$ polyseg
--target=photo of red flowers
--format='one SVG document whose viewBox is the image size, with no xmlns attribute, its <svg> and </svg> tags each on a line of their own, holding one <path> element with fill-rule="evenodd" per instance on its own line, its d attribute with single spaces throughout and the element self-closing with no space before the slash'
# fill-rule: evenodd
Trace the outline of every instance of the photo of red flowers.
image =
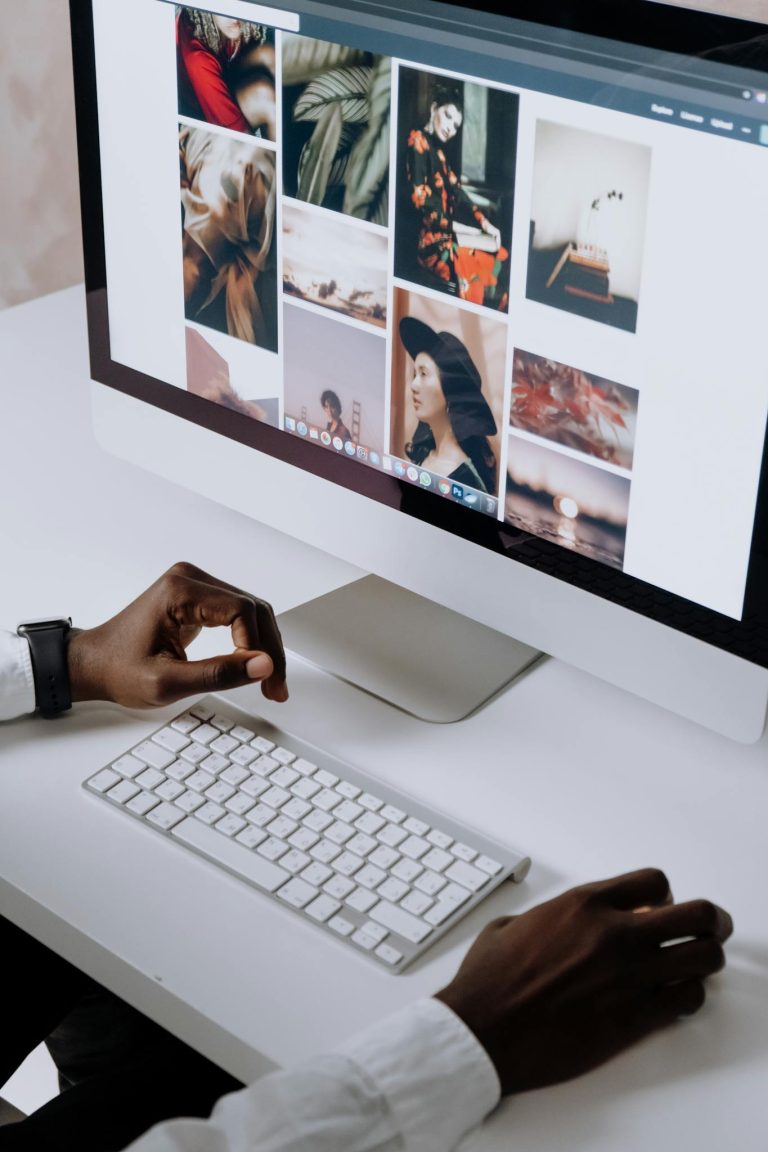
<svg viewBox="0 0 768 1152">
<path fill-rule="evenodd" d="M 627 470 L 632 469 L 639 395 L 636 390 L 559 362 L 521 350 L 515 350 L 510 411 L 510 423 L 512 427 L 559 444 Z"/>
</svg>

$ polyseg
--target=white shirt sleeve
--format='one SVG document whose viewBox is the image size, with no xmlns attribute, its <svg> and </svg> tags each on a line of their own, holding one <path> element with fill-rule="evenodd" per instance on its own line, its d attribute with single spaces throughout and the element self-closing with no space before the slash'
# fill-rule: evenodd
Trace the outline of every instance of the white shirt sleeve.
<svg viewBox="0 0 768 1152">
<path fill-rule="evenodd" d="M 321 1056 L 292 1071 L 280 1071 L 264 1077 L 251 1086 L 221 1098 L 209 1120 L 180 1119 L 158 1125 L 130 1146 L 129 1152 L 396 1152 L 450 1152 L 497 1105 L 501 1091 L 495 1069 L 481 1045 L 453 1012 L 437 1000 L 423 1000 L 359 1034 L 329 1054 Z"/>
<path fill-rule="evenodd" d="M 0 630 L 0 721 L 10 719 L 35 711 L 36 704 L 34 683 L 29 644 L 26 639 L 13 633 Z"/>
</svg>

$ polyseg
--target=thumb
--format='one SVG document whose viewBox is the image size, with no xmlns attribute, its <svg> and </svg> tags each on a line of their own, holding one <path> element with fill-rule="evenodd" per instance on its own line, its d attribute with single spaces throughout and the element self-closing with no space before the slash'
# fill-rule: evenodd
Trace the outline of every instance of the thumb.
<svg viewBox="0 0 768 1152">
<path fill-rule="evenodd" d="M 167 701 L 178 700 L 184 696 L 205 692 L 215 692 L 243 686 L 264 680 L 271 676 L 274 670 L 273 662 L 268 653 L 240 649 L 222 656 L 192 661 L 174 661 L 171 669 L 166 669 L 164 689 Z"/>
</svg>

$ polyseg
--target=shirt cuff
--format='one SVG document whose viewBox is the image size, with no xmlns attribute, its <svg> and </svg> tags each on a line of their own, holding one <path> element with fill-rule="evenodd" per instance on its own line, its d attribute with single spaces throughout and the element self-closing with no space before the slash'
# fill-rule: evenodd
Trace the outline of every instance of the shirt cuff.
<svg viewBox="0 0 768 1152">
<path fill-rule="evenodd" d="M 397 1013 L 341 1045 L 335 1051 L 348 1057 L 374 1082 L 395 1115 L 395 1127 L 404 1135 L 406 1152 L 441 1152 L 453 1148 L 495 1108 L 500 1098 L 500 1082 L 490 1058 L 471 1032 L 449 1008 L 436 999 L 425 999 Z"/>
<path fill-rule="evenodd" d="M 29 644 L 26 638 L 11 632 L 0 631 L 0 721 L 10 719 L 36 711 L 36 701 L 34 681 Z"/>
</svg>

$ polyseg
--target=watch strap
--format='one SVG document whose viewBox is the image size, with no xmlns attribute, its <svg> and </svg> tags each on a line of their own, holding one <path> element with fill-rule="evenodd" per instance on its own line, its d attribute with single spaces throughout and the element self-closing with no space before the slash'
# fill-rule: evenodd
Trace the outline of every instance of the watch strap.
<svg viewBox="0 0 768 1152">
<path fill-rule="evenodd" d="M 67 621 L 56 621 L 43 627 L 24 628 L 22 632 L 29 642 L 38 711 L 43 717 L 50 718 L 70 709 L 72 704 L 67 662 L 67 643 L 70 627 Z"/>
</svg>

